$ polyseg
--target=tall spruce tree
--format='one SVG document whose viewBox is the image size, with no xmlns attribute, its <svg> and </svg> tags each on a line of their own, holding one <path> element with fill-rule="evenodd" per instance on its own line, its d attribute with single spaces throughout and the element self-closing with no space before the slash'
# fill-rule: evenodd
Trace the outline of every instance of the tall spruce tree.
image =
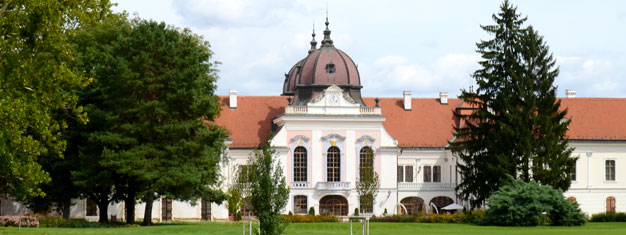
<svg viewBox="0 0 626 235">
<path fill-rule="evenodd" d="M 514 7 L 506 1 L 501 5 L 499 13 L 492 15 L 496 25 L 480 26 L 483 30 L 495 36 L 493 39 L 477 43 L 478 51 L 484 59 L 478 63 L 483 67 L 472 74 L 478 85 L 477 91 L 463 90 L 460 98 L 475 110 L 469 112 L 465 111 L 455 112 L 455 116 L 461 120 L 461 125 L 455 128 L 455 141 L 451 142 L 452 152 L 460 157 L 462 161 L 459 166 L 463 179 L 457 188 L 463 198 L 470 199 L 472 207 L 482 205 L 487 198 L 500 187 L 508 183 L 507 175 L 527 181 L 534 180 L 564 190 L 569 189 L 570 179 L 568 173 L 571 169 L 568 163 L 575 160 L 569 157 L 572 151 L 568 146 L 565 134 L 570 121 L 563 119 L 568 111 L 560 109 L 560 102 L 556 98 L 556 87 L 552 84 L 558 73 L 555 62 L 542 38 L 530 27 L 522 27 L 527 18 L 521 18 Z"/>
</svg>

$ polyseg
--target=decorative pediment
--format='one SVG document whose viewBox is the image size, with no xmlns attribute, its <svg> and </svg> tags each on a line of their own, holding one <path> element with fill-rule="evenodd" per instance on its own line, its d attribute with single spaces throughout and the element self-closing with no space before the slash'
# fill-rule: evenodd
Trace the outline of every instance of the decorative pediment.
<svg viewBox="0 0 626 235">
<path fill-rule="evenodd" d="M 305 136 L 301 135 L 297 135 L 292 138 L 291 141 L 294 145 L 303 146 L 307 144 L 309 140 L 309 138 Z"/>
<path fill-rule="evenodd" d="M 375 141 L 375 139 L 368 135 L 364 135 L 357 139 L 357 143 L 361 143 L 365 146 L 372 146 Z"/>
<path fill-rule="evenodd" d="M 333 133 L 321 138 L 324 141 L 328 141 L 333 139 L 337 140 L 341 140 L 341 141 L 345 140 L 345 137 L 343 137 L 337 134 Z"/>
</svg>

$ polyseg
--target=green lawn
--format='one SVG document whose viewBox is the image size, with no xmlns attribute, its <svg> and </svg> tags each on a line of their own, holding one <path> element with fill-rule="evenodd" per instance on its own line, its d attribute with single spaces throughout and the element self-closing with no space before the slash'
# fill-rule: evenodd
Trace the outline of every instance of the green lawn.
<svg viewBox="0 0 626 235">
<path fill-rule="evenodd" d="M 565 234 L 569 235 L 582 234 L 599 234 L 603 235 L 620 234 L 626 234 L 626 223 L 589 223 L 585 226 L 573 227 L 554 227 L 550 226 L 534 227 L 508 227 L 480 226 L 461 224 L 437 224 L 415 223 L 371 223 L 370 230 L 371 235 L 388 234 L 477 234 L 483 235 L 488 234 L 504 234 L 508 235 L 521 234 Z M 24 228 L 20 231 L 16 228 L 0 228 L 0 235 L 9 234 L 109 234 L 114 235 L 167 234 L 230 234 L 237 235 L 242 234 L 242 224 L 232 223 L 206 223 L 172 224 L 160 224 L 149 227 L 98 228 Z M 283 234 L 349 234 L 349 223 L 306 223 L 302 224 L 291 224 Z M 360 234 L 360 224 L 354 224 L 355 234 Z"/>
</svg>

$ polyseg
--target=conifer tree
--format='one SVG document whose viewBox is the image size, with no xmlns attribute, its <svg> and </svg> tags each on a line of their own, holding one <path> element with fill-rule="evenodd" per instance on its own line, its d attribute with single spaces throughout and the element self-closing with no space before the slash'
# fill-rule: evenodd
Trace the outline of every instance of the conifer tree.
<svg viewBox="0 0 626 235">
<path fill-rule="evenodd" d="M 568 158 L 572 151 L 568 146 L 565 137 L 569 121 L 564 119 L 568 111 L 560 109 L 560 102 L 556 98 L 556 88 L 553 84 L 555 78 L 558 74 L 558 69 L 542 38 L 530 27 L 522 27 L 525 21 L 510 3 L 506 0 L 501 6 L 499 13 L 492 15 L 496 25 L 480 26 L 483 30 L 495 36 L 493 39 L 477 43 L 477 52 L 481 54 L 483 60 L 478 63 L 483 67 L 472 74 L 478 85 L 477 91 L 463 91 L 459 98 L 475 109 L 471 112 L 455 112 L 455 116 L 461 120 L 461 125 L 455 128 L 455 140 L 451 144 L 451 149 L 462 161 L 459 166 L 463 179 L 457 188 L 462 197 L 470 200 L 473 208 L 480 205 L 497 189 L 508 183 L 507 174 L 527 182 L 533 179 L 556 188 L 567 190 L 570 181 L 568 173 L 571 169 L 569 162 L 576 159 Z"/>
</svg>

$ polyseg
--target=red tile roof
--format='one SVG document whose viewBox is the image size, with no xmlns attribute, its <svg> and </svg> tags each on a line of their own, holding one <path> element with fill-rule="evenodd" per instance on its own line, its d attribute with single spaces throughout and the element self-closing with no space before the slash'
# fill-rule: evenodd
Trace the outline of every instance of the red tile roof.
<svg viewBox="0 0 626 235">
<path fill-rule="evenodd" d="M 229 96 L 221 96 L 222 105 L 220 117 L 216 118 L 215 123 L 226 128 L 230 132 L 229 136 L 233 141 L 229 148 L 257 148 L 268 138 L 272 128 L 272 120 L 278 115 L 284 113 L 284 108 L 287 104 L 287 98 L 283 96 L 238 96 L 238 109 L 229 109 Z"/>
<path fill-rule="evenodd" d="M 568 119 L 572 120 L 568 134 L 568 138 L 572 140 L 626 140 L 626 98 L 562 98 L 562 107 L 568 107 Z"/>
<path fill-rule="evenodd" d="M 403 98 L 380 98 L 379 104 L 381 107 L 382 115 L 387 118 L 383 125 L 392 137 L 397 140 L 399 147 L 445 147 L 453 135 L 452 128 L 455 123 L 453 114 L 453 110 L 460 99 L 448 99 L 448 105 L 442 105 L 438 99 L 432 98 L 413 98 L 411 111 L 404 111 Z M 375 102 L 373 98 L 363 98 L 367 106 L 374 106 Z"/>
<path fill-rule="evenodd" d="M 412 98 L 412 111 L 404 111 L 403 106 L 403 98 L 380 98 L 381 114 L 388 119 L 382 124 L 394 139 L 398 140 L 398 147 L 445 147 L 453 135 L 453 126 L 455 122 L 452 110 L 460 103 L 459 99 L 450 98 L 447 105 L 441 105 L 438 98 Z M 215 122 L 230 131 L 230 137 L 233 141 L 230 148 L 255 148 L 268 138 L 272 127 L 272 120 L 284 112 L 284 108 L 287 104 L 287 98 L 283 96 L 238 96 L 238 109 L 233 110 L 229 108 L 228 96 L 221 97 L 222 105 L 222 112 Z M 569 111 L 568 118 L 572 120 L 568 135 L 571 140 L 626 140 L 626 98 L 562 98 L 562 107 L 567 107 Z M 364 98 L 365 103 L 369 106 L 375 106 L 374 98 Z"/>
</svg>

